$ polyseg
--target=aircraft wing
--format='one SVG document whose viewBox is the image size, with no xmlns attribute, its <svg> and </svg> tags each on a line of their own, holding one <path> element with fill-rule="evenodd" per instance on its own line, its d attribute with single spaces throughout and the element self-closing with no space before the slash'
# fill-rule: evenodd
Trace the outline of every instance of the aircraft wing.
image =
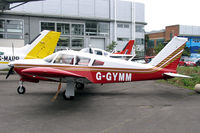
<svg viewBox="0 0 200 133">
<path fill-rule="evenodd" d="M 35 76 L 50 77 L 59 77 L 57 78 L 64 77 L 83 77 L 79 75 L 74 73 L 62 70 L 56 69 L 57 68 L 43 67 L 35 67 L 33 68 L 29 68 L 22 70 L 22 73 Z"/>
<path fill-rule="evenodd" d="M 172 77 L 176 77 L 185 78 L 192 78 L 192 77 L 185 75 L 173 73 L 164 73 L 164 75 Z"/>
</svg>

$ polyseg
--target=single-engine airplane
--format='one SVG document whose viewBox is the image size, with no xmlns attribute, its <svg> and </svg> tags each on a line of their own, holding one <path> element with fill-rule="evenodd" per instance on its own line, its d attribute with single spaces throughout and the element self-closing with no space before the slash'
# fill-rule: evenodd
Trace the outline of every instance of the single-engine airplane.
<svg viewBox="0 0 200 133">
<path fill-rule="evenodd" d="M 126 60 L 130 60 L 129 59 L 134 57 L 134 55 L 135 57 L 135 52 L 133 52 L 134 54 L 130 54 L 132 53 L 133 46 L 134 44 L 134 40 L 129 40 L 129 41 L 125 46 L 122 51 L 114 53 L 111 53 L 101 49 L 97 48 L 90 48 L 92 47 L 88 48 L 84 48 L 80 51 L 83 52 L 84 52 L 96 55 L 100 55 L 113 58 L 117 58 Z"/>
<path fill-rule="evenodd" d="M 19 74 L 21 78 L 18 89 L 17 89 L 19 94 L 25 94 L 25 89 L 23 85 L 24 80 L 25 81 L 38 83 L 40 80 L 60 82 L 57 93 L 58 94 L 61 86 L 61 82 L 67 83 L 66 89 L 64 93 L 64 98 L 69 99 L 73 98 L 75 95 L 75 88 L 80 89 L 84 88 L 84 83 L 95 83 L 99 84 L 112 83 L 128 82 L 144 80 L 169 79 L 167 78 L 180 77 L 189 78 L 189 76 L 178 74 L 176 73 L 176 69 L 181 56 L 185 46 L 187 39 L 179 37 L 174 37 L 160 52 L 151 62 L 147 64 L 143 64 L 112 58 L 108 58 L 103 56 L 95 55 L 78 51 L 74 51 L 70 50 L 57 52 L 43 59 L 36 59 L 18 60 L 10 63 L 9 65 L 11 68 L 9 72 L 13 69 Z"/>
<path fill-rule="evenodd" d="M 45 57 L 53 53 L 57 44 L 58 40 L 60 36 L 60 32 L 59 32 L 44 30 L 34 39 L 31 42 L 31 43 L 24 46 L 20 48 L 8 47 L 0 47 L 0 70 L 7 69 L 9 69 L 8 63 L 11 61 L 22 59 L 31 59 L 36 58 L 40 59 Z"/>
</svg>

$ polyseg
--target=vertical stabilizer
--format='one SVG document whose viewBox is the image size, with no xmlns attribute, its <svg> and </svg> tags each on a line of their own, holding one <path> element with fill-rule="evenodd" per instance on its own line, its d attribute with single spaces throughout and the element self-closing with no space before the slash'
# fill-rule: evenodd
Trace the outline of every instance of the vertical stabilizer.
<svg viewBox="0 0 200 133">
<path fill-rule="evenodd" d="M 131 54 L 134 43 L 134 40 L 129 40 L 129 41 L 123 49 L 122 51 L 114 53 L 112 54 L 125 54 L 126 55 Z"/>
<path fill-rule="evenodd" d="M 28 47 L 28 49 L 26 49 L 26 55 L 24 59 L 41 58 L 43 58 L 53 53 L 57 45 L 57 41 L 58 42 L 60 36 L 60 32 L 50 31 L 45 30 L 43 31 L 42 31 L 40 35 L 35 39 L 32 42 Z"/>
<path fill-rule="evenodd" d="M 176 70 L 177 67 L 183 51 L 184 49 L 186 41 L 187 43 L 187 38 L 179 37 L 175 37 L 161 50 L 149 64 L 153 66 L 160 67 L 160 68 L 164 68 Z"/>
</svg>

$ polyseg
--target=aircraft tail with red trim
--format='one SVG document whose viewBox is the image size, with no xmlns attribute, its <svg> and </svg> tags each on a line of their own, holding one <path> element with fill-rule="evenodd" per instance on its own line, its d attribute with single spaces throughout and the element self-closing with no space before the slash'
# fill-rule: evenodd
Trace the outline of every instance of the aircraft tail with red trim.
<svg viewBox="0 0 200 133">
<path fill-rule="evenodd" d="M 182 54 L 184 50 L 185 45 L 187 41 L 187 38 L 179 37 L 174 37 L 153 59 L 149 64 L 156 67 L 169 69 L 174 70 L 176 70 L 177 67 Z"/>
<path fill-rule="evenodd" d="M 129 54 L 130 55 L 131 54 L 134 43 L 134 40 L 129 40 L 129 41 L 123 49 L 122 51 L 114 53 L 112 54 L 123 54 L 128 55 Z"/>
</svg>

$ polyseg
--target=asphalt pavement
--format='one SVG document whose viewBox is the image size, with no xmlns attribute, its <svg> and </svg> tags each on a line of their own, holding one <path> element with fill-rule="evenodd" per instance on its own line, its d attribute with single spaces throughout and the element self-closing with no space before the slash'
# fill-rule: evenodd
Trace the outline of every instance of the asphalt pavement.
<svg viewBox="0 0 200 133">
<path fill-rule="evenodd" d="M 152 81 L 146 81 L 126 83 L 98 85 L 92 84 L 86 85 L 84 90 L 76 92 L 76 96 L 74 100 L 68 101 L 64 100 L 61 92 L 55 101 L 51 103 L 51 99 L 55 94 L 57 89 L 58 83 L 47 82 L 33 83 L 24 82 L 24 86 L 26 87 L 26 94 L 22 95 L 17 94 L 16 88 L 18 87 L 18 81 L 19 77 L 15 75 L 10 76 L 8 80 L 4 80 L 6 75 L 0 75 L 0 132 L 3 133 L 198 133 L 200 129 L 200 95 L 190 90 L 163 83 Z M 62 84 L 63 89 L 60 91 L 64 91 L 66 85 Z"/>
</svg>

